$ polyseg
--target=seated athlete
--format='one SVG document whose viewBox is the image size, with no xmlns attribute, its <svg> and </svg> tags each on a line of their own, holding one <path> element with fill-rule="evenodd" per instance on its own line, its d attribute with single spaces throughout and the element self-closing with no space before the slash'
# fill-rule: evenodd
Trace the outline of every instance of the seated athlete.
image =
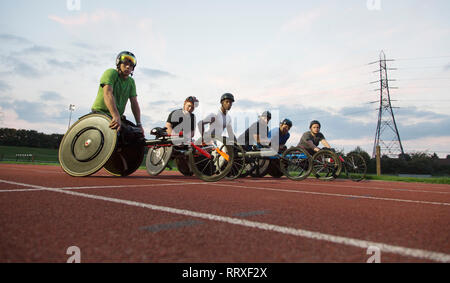
<svg viewBox="0 0 450 283">
<path fill-rule="evenodd" d="M 286 144 L 290 136 L 289 130 L 291 129 L 292 125 L 292 121 L 288 119 L 283 119 L 285 120 L 281 121 L 280 126 L 277 128 L 272 129 L 269 134 L 269 137 L 271 141 L 271 146 L 275 146 L 278 141 L 278 149 L 276 148 L 273 150 L 278 150 L 278 152 L 281 152 L 286 150 L 287 149 Z"/>
<path fill-rule="evenodd" d="M 258 121 L 254 123 L 242 134 L 238 138 L 238 143 L 243 146 L 247 150 L 251 150 L 251 145 L 257 145 L 263 147 L 269 144 L 268 131 L 268 123 L 271 119 L 271 114 L 269 111 L 265 111 L 259 117 Z"/>
<path fill-rule="evenodd" d="M 222 137 L 224 129 L 227 129 L 228 137 L 232 140 L 236 139 L 235 138 L 232 127 L 231 120 L 230 116 L 228 114 L 235 100 L 233 95 L 230 93 L 226 93 L 221 96 L 220 102 L 221 106 L 217 112 L 208 114 L 203 120 L 199 121 L 197 125 L 201 135 L 201 140 L 202 142 L 212 137 Z M 208 129 L 204 129 L 206 125 L 210 125 Z"/>
<path fill-rule="evenodd" d="M 320 122 L 316 120 L 312 120 L 310 124 L 310 131 L 305 132 L 302 136 L 301 140 L 297 146 L 305 149 L 312 155 L 316 152 L 320 151 L 320 148 L 318 147 L 319 143 L 322 143 L 325 148 L 331 148 L 329 144 L 326 140 L 323 134 L 320 132 L 321 126 Z"/>
<path fill-rule="evenodd" d="M 137 63 L 136 57 L 130 52 L 124 51 L 119 53 L 116 59 L 116 69 L 109 69 L 105 71 L 101 78 L 96 98 L 91 108 L 93 112 L 99 112 L 107 114 L 112 117 L 110 128 L 120 131 L 124 122 L 126 121 L 123 115 L 128 99 L 131 103 L 131 108 L 137 125 L 140 129 L 143 136 L 144 134 L 144 130 L 141 123 L 141 113 L 137 97 L 135 81 L 132 77 L 134 71 Z"/>
<path fill-rule="evenodd" d="M 193 96 L 189 96 L 189 97 L 185 99 L 184 104 L 182 109 L 175 110 L 170 113 L 166 122 L 167 134 L 171 135 L 175 133 L 183 132 L 183 136 L 187 138 L 192 138 L 195 134 L 195 116 L 193 113 L 196 107 L 198 106 L 199 102 L 197 98 Z"/>
</svg>

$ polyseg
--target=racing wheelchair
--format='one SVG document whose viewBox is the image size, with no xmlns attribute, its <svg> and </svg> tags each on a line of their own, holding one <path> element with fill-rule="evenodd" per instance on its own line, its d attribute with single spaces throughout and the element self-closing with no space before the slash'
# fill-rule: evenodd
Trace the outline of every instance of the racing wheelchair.
<svg viewBox="0 0 450 283">
<path fill-rule="evenodd" d="M 127 176 L 135 172 L 143 161 L 146 147 L 149 147 L 149 153 L 146 160 L 147 170 L 152 175 L 158 175 L 167 166 L 167 162 L 172 156 L 179 160 L 177 164 L 181 164 L 179 168 L 184 175 L 194 174 L 199 178 L 208 182 L 218 181 L 226 176 L 231 169 L 234 159 L 234 152 L 231 146 L 226 145 L 221 139 L 212 138 L 197 146 L 192 140 L 183 145 L 186 140 L 181 137 L 170 137 L 155 129 L 151 131 L 156 135 L 156 139 L 146 140 L 138 127 L 131 122 L 123 119 L 120 132 L 109 128 L 111 117 L 103 113 L 90 113 L 80 118 L 77 122 L 73 124 L 64 136 L 59 147 L 58 157 L 62 168 L 67 174 L 77 177 L 82 177 L 91 175 L 103 168 L 112 175 L 119 176 Z M 179 143 L 181 147 L 176 147 Z"/>
<path fill-rule="evenodd" d="M 183 137 L 182 131 L 177 135 L 168 135 L 165 128 L 156 128 L 152 129 L 151 134 L 155 135 L 155 139 L 146 141 L 146 144 L 149 149 L 146 160 L 146 165 L 147 171 L 151 176 L 156 176 L 162 172 L 168 165 L 170 160 L 174 160 L 179 171 L 186 176 L 191 176 L 194 174 L 202 180 L 210 182 L 217 181 L 225 177 L 231 171 L 234 160 L 234 152 L 231 146 L 227 145 L 224 138 L 211 138 L 207 140 L 202 140 L 201 144 L 197 144 L 187 137 Z"/>
<path fill-rule="evenodd" d="M 321 180 L 333 180 L 337 178 L 344 169 L 347 178 L 353 181 L 358 182 L 365 178 L 367 170 L 367 165 L 365 159 L 358 152 L 351 152 L 345 156 L 336 153 L 334 149 L 324 148 L 312 155 L 312 175 Z"/>
<path fill-rule="evenodd" d="M 279 178 L 284 175 L 289 179 L 298 181 L 307 178 L 310 174 L 312 169 L 311 156 L 306 150 L 298 147 L 292 147 L 281 153 L 269 148 L 253 146 L 245 149 L 240 145 L 233 145 L 233 147 L 235 158 L 230 171 L 227 176 L 228 179 L 235 179 L 239 177 L 244 177 L 248 176 L 257 177 L 263 177 L 268 174 L 275 178 Z"/>
</svg>

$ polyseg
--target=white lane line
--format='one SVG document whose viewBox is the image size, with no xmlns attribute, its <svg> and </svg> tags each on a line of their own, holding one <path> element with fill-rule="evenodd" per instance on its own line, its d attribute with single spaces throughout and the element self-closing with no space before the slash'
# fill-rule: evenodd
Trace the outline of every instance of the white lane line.
<svg viewBox="0 0 450 283">
<path fill-rule="evenodd" d="M 338 236 L 288 227 L 281 226 L 265 223 L 217 215 L 186 210 L 149 204 L 101 196 L 82 193 L 33 185 L 0 180 L 0 182 L 11 184 L 24 186 L 54 192 L 92 199 L 99 200 L 148 209 L 157 211 L 203 219 L 225 223 L 274 232 L 316 240 L 323 241 L 366 249 L 372 246 L 376 246 L 383 252 L 396 254 L 404 256 L 430 260 L 441 262 L 450 262 L 450 254 L 436 252 L 391 245 L 378 242 L 373 242 L 345 237 Z"/>
<path fill-rule="evenodd" d="M 375 197 L 364 195 L 340 194 L 330 193 L 316 192 L 297 190 L 280 189 L 261 187 L 255 187 L 238 185 L 219 183 L 194 182 L 188 183 L 180 182 L 174 181 L 177 183 L 165 184 L 153 184 L 131 185 L 122 185 L 100 186 L 67 187 L 57 188 L 63 190 L 71 190 L 94 189 L 123 188 L 140 187 L 162 187 L 167 186 L 186 185 L 193 184 L 198 185 L 217 186 L 221 186 L 239 188 L 258 190 L 274 191 L 281 192 L 296 193 L 316 195 L 339 197 L 377 200 L 390 201 L 411 203 L 424 204 L 447 206 L 450 206 L 450 203 L 440 202 L 422 201 L 401 199 L 389 198 Z M 34 189 L 16 190 L 0 190 L 0 193 L 23 192 L 41 191 L 45 189 Z"/>
<path fill-rule="evenodd" d="M 207 185 L 216 186 L 220 186 L 240 188 L 259 190 L 275 191 L 282 192 L 296 193 L 305 194 L 319 195 L 326 196 L 340 197 L 351 198 L 358 198 L 362 199 L 381 200 L 387 201 L 404 202 L 411 203 L 426 204 L 437 205 L 450 206 L 450 203 L 440 202 L 421 201 L 389 198 L 376 197 L 360 195 L 342 194 L 316 192 L 297 190 L 277 189 L 273 188 L 259 187 L 255 187 L 236 185 L 230 184 L 216 183 L 212 183 Z"/>
<path fill-rule="evenodd" d="M 179 184 L 187 185 L 191 185 L 195 184 L 196 185 L 202 184 L 205 182 L 200 182 L 184 183 L 180 182 L 180 183 L 151 184 L 131 185 L 113 185 L 107 186 L 109 185 L 103 186 L 92 186 L 72 187 L 63 187 L 58 189 L 67 190 L 72 190 L 93 189 L 100 189 L 119 188 L 125 188 L 146 187 L 157 187 L 172 186 L 181 185 Z"/>
<path fill-rule="evenodd" d="M 43 189 L 11 189 L 7 190 L 0 190 L 0 193 L 11 192 L 23 192 L 38 191 L 43 191 Z"/>
<path fill-rule="evenodd" d="M 418 190 L 407 189 L 401 188 L 393 188 L 373 187 L 355 186 L 347 185 L 343 185 L 327 184 L 327 187 L 349 188 L 361 189 L 378 190 L 396 191 L 409 192 L 431 193 L 444 194 L 450 194 L 450 192 L 438 191 Z M 321 184 L 309 183 L 306 185 L 319 186 L 324 186 Z"/>
<path fill-rule="evenodd" d="M 66 174 L 66 173 L 62 171 L 46 170 L 31 169 L 21 168 L 23 169 L 17 168 L 4 168 L 7 170 L 13 170 L 20 171 L 33 172 L 49 174 Z"/>
<path fill-rule="evenodd" d="M 394 188 L 372 187 L 356 186 L 352 185 L 340 185 L 328 183 L 319 184 L 307 182 L 303 182 L 305 183 L 298 183 L 307 186 L 318 186 L 323 187 L 324 185 L 328 187 L 347 188 L 359 189 L 378 190 L 394 191 L 409 192 L 429 193 L 444 194 L 450 194 L 450 190 L 449 192 L 444 191 L 440 191 L 418 190 L 402 188 Z M 270 182 L 258 181 L 250 181 L 250 180 L 247 182 L 256 183 L 268 183 Z"/>
<path fill-rule="evenodd" d="M 176 186 L 182 184 L 180 183 L 171 183 L 167 184 L 152 184 L 130 185 L 123 185 L 97 186 L 93 186 L 71 187 L 62 187 L 57 189 L 66 190 L 73 190 L 94 189 L 104 189 L 125 188 L 150 187 L 157 187 Z M 0 193 L 11 192 L 26 192 L 41 191 L 45 191 L 45 189 L 11 189 L 1 190 L 0 188 Z M 204 182 L 194 182 L 190 183 L 181 183 L 184 185 L 197 185 L 204 184 Z"/>
</svg>

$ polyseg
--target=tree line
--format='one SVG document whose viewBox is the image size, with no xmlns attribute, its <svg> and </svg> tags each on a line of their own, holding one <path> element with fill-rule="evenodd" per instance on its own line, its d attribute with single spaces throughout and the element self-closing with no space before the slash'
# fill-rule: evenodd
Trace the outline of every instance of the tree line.
<svg viewBox="0 0 450 283">
<path fill-rule="evenodd" d="M 435 152 L 432 154 L 424 152 L 417 152 L 413 153 L 406 153 L 403 155 L 399 155 L 398 158 L 391 158 L 385 155 L 381 156 L 381 174 L 388 174 L 396 175 L 400 174 L 417 174 L 436 175 L 441 176 L 446 175 L 450 175 L 450 155 L 447 155 L 447 159 L 440 159 Z M 352 151 L 355 152 L 360 153 L 364 158 L 368 167 L 368 174 L 376 174 L 376 159 L 370 157 L 370 155 L 359 147 Z"/>
<path fill-rule="evenodd" d="M 20 130 L 8 128 L 0 128 L 0 145 L 7 146 L 21 146 L 41 148 L 58 149 L 63 136 L 62 134 L 49 134 L 40 133 L 34 130 L 26 130 L 20 129 Z"/>
</svg>

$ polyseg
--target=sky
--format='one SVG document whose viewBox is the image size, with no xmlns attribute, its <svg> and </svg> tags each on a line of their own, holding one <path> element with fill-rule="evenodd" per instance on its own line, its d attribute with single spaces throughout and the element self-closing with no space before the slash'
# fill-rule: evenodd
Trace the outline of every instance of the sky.
<svg viewBox="0 0 450 283">
<path fill-rule="evenodd" d="M 89 112 L 98 90 L 99 80 L 105 69 L 114 68 L 116 54 L 124 50 L 132 51 L 139 61 L 134 73 L 146 137 L 150 138 L 150 128 L 164 125 L 170 111 L 181 107 L 185 98 L 194 94 L 201 102 L 195 112 L 197 120 L 218 109 L 220 96 L 229 91 L 237 98 L 230 113 L 235 130 L 238 135 L 266 109 L 273 113 L 271 128 L 284 118 L 290 118 L 294 123 L 288 145 L 296 145 L 312 120 L 320 120 L 324 136 L 334 148 L 348 152 L 358 146 L 372 154 L 377 124 L 380 94 L 377 90 L 379 77 L 379 65 L 370 63 L 378 61 L 381 50 L 386 54 L 390 84 L 390 93 L 396 122 L 404 150 L 409 153 L 418 152 L 436 153 L 443 158 L 450 154 L 450 96 L 450 1 L 380 0 L 324 0 L 320 1 L 284 0 L 160 0 L 131 0 L 126 2 L 111 0 L 22 0 L 10 1 L 0 0 L 0 57 L 3 63 L 0 67 L 0 127 L 35 130 L 40 132 L 64 134 L 70 124 Z M 133 118 L 129 104 L 125 113 L 132 122 Z M 75 111 L 70 115 L 69 104 L 75 104 Z M 387 130 L 384 139 L 391 139 Z"/>
</svg>

